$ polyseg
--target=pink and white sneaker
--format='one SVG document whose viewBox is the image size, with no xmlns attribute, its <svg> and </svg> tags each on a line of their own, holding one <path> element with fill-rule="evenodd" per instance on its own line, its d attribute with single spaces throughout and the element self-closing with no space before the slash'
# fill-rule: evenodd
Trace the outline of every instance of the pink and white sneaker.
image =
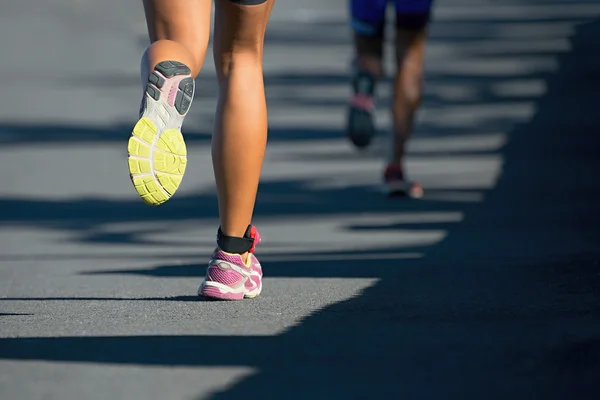
<svg viewBox="0 0 600 400">
<path fill-rule="evenodd" d="M 419 199 L 423 197 L 424 193 L 423 187 L 419 182 L 406 180 L 401 167 L 397 164 L 389 164 L 384 171 L 383 180 L 384 181 L 383 190 L 384 194 L 390 197 L 409 197 L 415 199 Z"/>
<path fill-rule="evenodd" d="M 198 291 L 198 295 L 207 298 L 225 300 L 242 300 L 245 298 L 253 298 L 259 295 L 262 290 L 262 268 L 258 260 L 253 253 L 255 246 L 253 246 L 248 255 L 246 264 L 240 255 L 225 252 L 219 249 L 215 250 L 210 259 L 205 280 L 200 287 Z M 253 229 L 255 244 L 260 241 L 260 236 L 257 231 Z"/>
</svg>

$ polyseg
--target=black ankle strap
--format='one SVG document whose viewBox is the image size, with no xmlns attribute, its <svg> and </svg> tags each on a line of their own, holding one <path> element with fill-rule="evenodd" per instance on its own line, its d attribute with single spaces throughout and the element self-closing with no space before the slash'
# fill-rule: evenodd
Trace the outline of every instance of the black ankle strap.
<svg viewBox="0 0 600 400">
<path fill-rule="evenodd" d="M 255 243 L 255 239 L 253 236 L 253 232 L 254 230 L 252 225 L 249 225 L 243 237 L 238 237 L 228 236 L 223 233 L 220 226 L 217 233 L 217 244 L 220 249 L 228 253 L 238 254 L 242 254 L 251 251 L 254 247 Z"/>
</svg>

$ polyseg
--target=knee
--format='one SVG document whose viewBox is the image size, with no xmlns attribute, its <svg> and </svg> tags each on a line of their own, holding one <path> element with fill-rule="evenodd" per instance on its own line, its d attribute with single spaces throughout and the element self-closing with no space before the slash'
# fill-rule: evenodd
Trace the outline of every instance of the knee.
<svg viewBox="0 0 600 400">
<path fill-rule="evenodd" d="M 245 65 L 249 63 L 253 64 L 262 62 L 263 48 L 263 38 L 239 35 L 241 36 L 233 38 L 226 45 L 222 45 L 215 49 L 217 58 L 226 60 L 237 67 L 242 61 Z"/>
<path fill-rule="evenodd" d="M 242 71 L 253 71 L 262 70 L 262 46 L 248 44 L 241 46 L 234 46 L 224 51 L 220 51 L 215 54 L 215 65 L 219 82 L 222 82 L 225 78 L 229 77 L 232 72 L 245 73 Z"/>
</svg>

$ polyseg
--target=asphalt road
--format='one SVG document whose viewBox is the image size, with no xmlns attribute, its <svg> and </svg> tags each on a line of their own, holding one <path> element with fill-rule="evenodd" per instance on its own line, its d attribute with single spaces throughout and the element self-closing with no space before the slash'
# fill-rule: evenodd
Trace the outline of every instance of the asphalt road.
<svg viewBox="0 0 600 400">
<path fill-rule="evenodd" d="M 0 379 L 1 400 L 190 399 L 597 399 L 600 392 L 600 117 L 600 5 L 593 1 L 479 0 L 439 0 L 426 54 L 426 94 L 415 138 L 410 144 L 409 173 L 424 184 L 427 192 L 423 201 L 385 200 L 378 191 L 388 118 L 389 87 L 381 85 L 378 118 L 382 137 L 370 151 L 358 155 L 344 139 L 342 130 L 348 93 L 347 74 L 351 53 L 344 0 L 278 0 L 269 26 L 265 62 L 271 133 L 255 221 L 264 238 L 258 252 L 265 269 L 264 292 L 258 299 L 238 303 L 202 302 L 195 295 L 214 241 L 217 218 L 209 146 L 216 90 L 211 58 L 198 79 L 196 100 L 184 127 L 189 153 L 188 171 L 178 195 L 158 209 L 145 206 L 130 187 L 125 158 L 127 138 L 137 115 L 140 92 L 138 64 L 147 42 L 141 4 L 132 0 L 22 0 L 0 5 Z"/>
</svg>

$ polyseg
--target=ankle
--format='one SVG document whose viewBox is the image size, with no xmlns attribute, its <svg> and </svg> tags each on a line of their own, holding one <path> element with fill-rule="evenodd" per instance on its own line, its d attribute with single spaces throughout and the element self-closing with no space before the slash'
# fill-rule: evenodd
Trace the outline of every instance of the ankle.
<svg viewBox="0 0 600 400">
<path fill-rule="evenodd" d="M 403 174 L 404 171 L 403 166 L 401 161 L 394 161 L 394 160 L 389 162 L 386 166 L 385 171 L 386 173 Z"/>
<path fill-rule="evenodd" d="M 365 96 L 372 97 L 375 95 L 376 85 L 376 76 L 368 71 L 361 70 L 357 70 L 354 74 L 352 81 L 353 92 L 355 96 Z"/>
<path fill-rule="evenodd" d="M 217 245 L 219 249 L 227 253 L 240 255 L 246 264 L 249 257 L 249 253 L 253 252 L 256 245 L 260 239 L 255 227 L 248 225 L 246 231 L 242 237 L 233 236 L 229 236 L 224 233 L 220 226 L 217 233 Z"/>
<path fill-rule="evenodd" d="M 358 93 L 353 96 L 350 102 L 353 107 L 360 110 L 371 111 L 374 109 L 374 100 L 371 95 L 363 94 Z"/>
</svg>

